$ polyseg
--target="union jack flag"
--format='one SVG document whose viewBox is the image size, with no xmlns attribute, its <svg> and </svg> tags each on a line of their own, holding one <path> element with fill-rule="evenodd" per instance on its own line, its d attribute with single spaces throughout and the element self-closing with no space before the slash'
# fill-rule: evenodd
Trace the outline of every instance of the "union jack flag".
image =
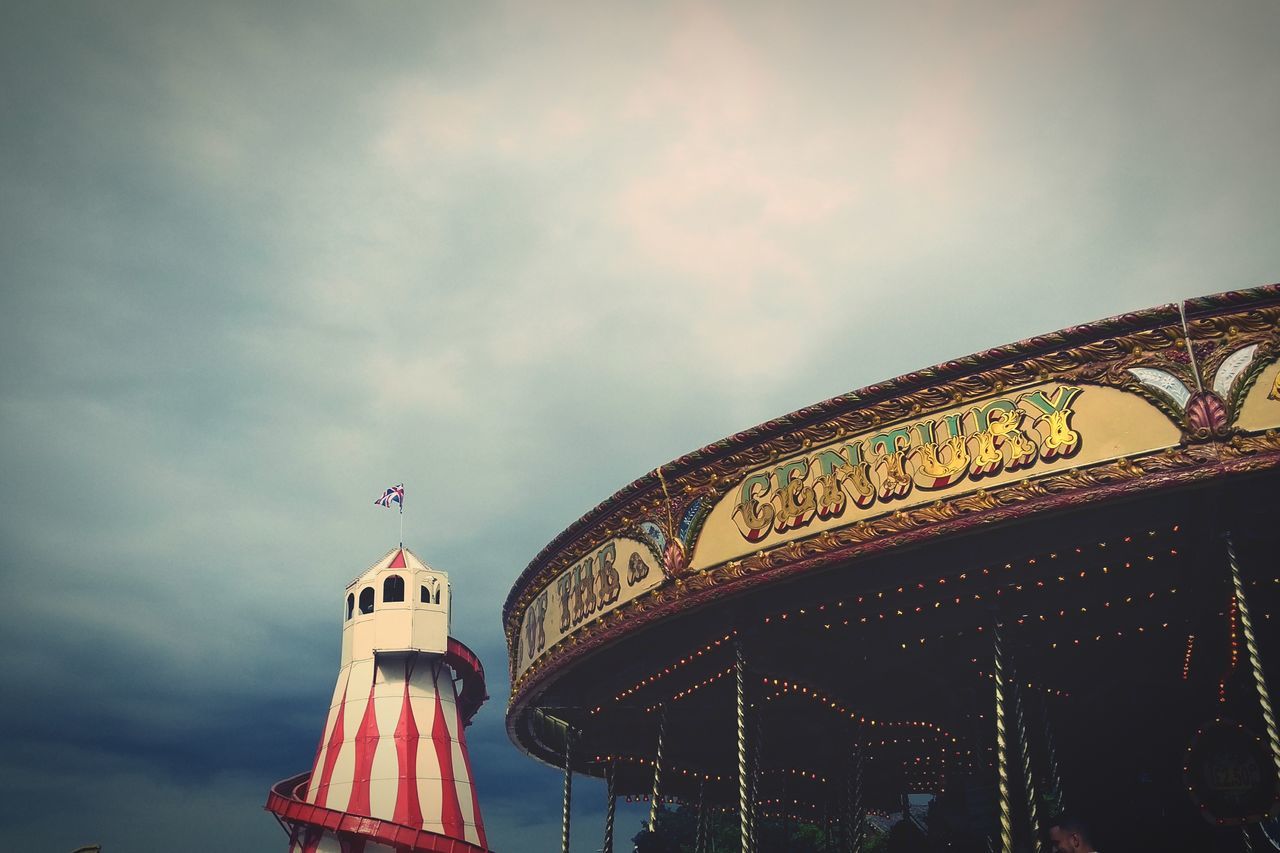
<svg viewBox="0 0 1280 853">
<path fill-rule="evenodd" d="M 385 492 L 379 499 L 375 500 L 375 504 L 381 506 L 389 508 L 394 502 L 403 507 L 404 495 L 404 487 L 402 483 L 388 488 Z"/>
</svg>

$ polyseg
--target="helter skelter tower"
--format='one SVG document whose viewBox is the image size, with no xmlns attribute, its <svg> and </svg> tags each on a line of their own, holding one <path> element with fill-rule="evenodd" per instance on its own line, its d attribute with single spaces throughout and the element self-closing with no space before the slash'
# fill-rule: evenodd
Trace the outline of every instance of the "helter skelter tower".
<svg viewBox="0 0 1280 853">
<path fill-rule="evenodd" d="M 289 834 L 290 853 L 384 853 L 435 851 L 442 853 L 480 853 L 488 850 L 463 730 L 487 697 L 481 663 L 469 649 L 449 635 L 450 589 L 447 575 L 428 566 L 402 546 L 391 551 L 347 587 L 344 594 L 341 666 L 312 769 L 274 785 L 265 804 Z"/>
</svg>

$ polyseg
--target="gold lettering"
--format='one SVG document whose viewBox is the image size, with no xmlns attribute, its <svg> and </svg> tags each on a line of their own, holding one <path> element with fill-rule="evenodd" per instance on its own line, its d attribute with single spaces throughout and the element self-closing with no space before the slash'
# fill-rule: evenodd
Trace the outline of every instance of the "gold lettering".
<svg viewBox="0 0 1280 853">
<path fill-rule="evenodd" d="M 578 625 L 584 617 L 584 592 L 583 587 L 580 581 L 579 567 L 575 566 L 570 573 L 572 577 L 572 594 L 571 598 L 572 606 L 571 621 L 574 626 Z"/>
<path fill-rule="evenodd" d="M 575 595 L 580 595 L 582 602 L 582 618 L 589 616 L 597 610 L 597 601 L 595 587 L 594 558 L 589 557 L 584 560 L 574 569 L 575 579 Z"/>
<path fill-rule="evenodd" d="M 811 519 L 816 510 L 816 499 L 813 488 L 809 487 L 806 482 L 809 467 L 808 459 L 798 461 L 792 461 L 779 466 L 776 475 L 779 486 L 780 511 L 777 520 L 777 531 L 805 526 Z"/>
<path fill-rule="evenodd" d="M 879 448 L 875 468 L 879 478 L 878 498 L 884 501 L 905 497 L 910 491 L 912 482 L 905 469 L 906 457 L 910 447 L 910 431 L 906 428 L 898 428 L 874 437 L 869 441 L 873 454 Z"/>
<path fill-rule="evenodd" d="M 733 517 L 742 536 L 751 542 L 759 541 L 767 534 L 773 522 L 775 513 L 774 508 L 767 500 L 771 483 L 769 474 L 763 473 L 750 476 L 743 482 L 740 500 L 733 512 Z M 764 496 L 766 500 L 756 500 Z"/>
<path fill-rule="evenodd" d="M 647 575 L 649 571 L 649 566 L 638 553 L 632 553 L 628 563 L 627 585 L 630 587 L 644 579 Z"/>
<path fill-rule="evenodd" d="M 1018 428 L 1025 414 L 1009 400 L 998 399 L 974 410 L 974 418 L 979 431 L 973 438 L 975 446 L 970 465 L 970 474 L 976 478 L 995 473 L 1005 466 L 1012 470 L 1031 464 L 1036 458 L 1037 448 Z M 1008 458 L 1003 454 L 1008 450 Z"/>
<path fill-rule="evenodd" d="M 966 439 L 962 436 L 955 436 L 940 444 L 933 442 L 918 447 L 910 454 L 913 461 L 913 479 L 918 486 L 927 490 L 941 489 L 959 482 L 966 475 L 970 459 Z"/>
<path fill-rule="evenodd" d="M 1044 422 L 1043 435 L 1040 451 L 1042 457 L 1047 460 L 1057 457 L 1068 457 L 1074 454 L 1080 445 L 1081 437 L 1071 426 L 1070 421 L 1074 413 L 1070 406 L 1074 399 L 1081 393 L 1081 389 L 1068 386 L 1059 386 L 1053 398 L 1049 399 L 1043 391 L 1036 391 L 1022 397 L 1040 412 L 1035 422 Z"/>
<path fill-rule="evenodd" d="M 858 508 L 865 508 L 875 501 L 875 489 L 871 480 L 869 464 L 862 460 L 861 452 L 862 448 L 861 442 L 848 444 L 843 453 L 831 450 L 821 451 L 816 457 L 818 469 L 821 473 L 815 484 L 817 496 L 817 513 L 819 518 L 826 519 L 840 516 L 844 510 L 847 496 Z"/>
<path fill-rule="evenodd" d="M 545 589 L 530 605 L 525 614 L 525 646 L 526 654 L 530 662 L 542 652 L 545 646 L 545 622 L 548 600 L 548 593 Z"/>
<path fill-rule="evenodd" d="M 601 609 L 617 601 L 620 594 L 620 581 L 618 572 L 615 565 L 616 559 L 616 545 L 611 542 L 598 553 L 600 565 L 598 576 L 599 580 L 598 600 Z"/>
<path fill-rule="evenodd" d="M 566 572 L 557 579 L 557 591 L 559 595 L 560 617 L 560 632 L 565 633 L 571 626 L 571 602 L 573 585 L 571 573 Z"/>
<path fill-rule="evenodd" d="M 1025 413 L 1019 409 L 1012 408 L 998 419 L 992 418 L 990 430 L 1001 442 L 1001 448 L 1008 451 L 1008 457 L 1005 463 L 1006 469 L 1015 470 L 1030 465 L 1037 457 L 1037 447 L 1019 428 Z"/>
</svg>

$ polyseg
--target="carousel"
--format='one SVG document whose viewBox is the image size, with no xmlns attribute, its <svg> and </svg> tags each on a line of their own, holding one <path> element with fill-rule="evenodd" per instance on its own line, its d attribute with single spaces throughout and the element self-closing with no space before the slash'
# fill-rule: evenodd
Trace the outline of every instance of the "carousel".
<svg viewBox="0 0 1280 853">
<path fill-rule="evenodd" d="M 1280 285 L 1152 308 L 959 359 L 805 408 L 689 454 L 628 485 L 565 530 L 522 571 L 503 608 L 513 690 L 505 720 L 518 749 L 565 772 L 563 841 L 568 851 L 573 776 L 602 778 L 607 798 L 603 827 L 572 827 L 605 852 L 631 849 L 630 838 L 613 838 L 617 799 L 648 801 L 652 848 L 684 851 L 865 850 L 1048 851 L 1051 827 L 1085 826 L 1093 847 L 1104 850 L 1279 850 L 1273 823 L 1280 798 L 1280 744 L 1269 686 L 1280 676 L 1275 624 L 1280 584 Z"/>
</svg>

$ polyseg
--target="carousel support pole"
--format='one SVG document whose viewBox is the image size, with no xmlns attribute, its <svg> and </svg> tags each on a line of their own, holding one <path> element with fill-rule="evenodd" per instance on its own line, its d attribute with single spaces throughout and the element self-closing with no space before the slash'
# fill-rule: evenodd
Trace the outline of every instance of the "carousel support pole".
<svg viewBox="0 0 1280 853">
<path fill-rule="evenodd" d="M 856 853 L 860 850 L 865 822 L 862 812 L 862 752 L 861 731 L 849 756 L 839 801 L 840 839 L 840 849 L 846 853 Z"/>
<path fill-rule="evenodd" d="M 1009 786 L 1008 745 L 1005 726 L 1004 658 L 1000 628 L 997 621 L 993 631 L 994 645 L 995 717 L 996 723 L 998 792 L 1000 819 L 1000 853 L 1013 853 L 1011 804 Z"/>
<path fill-rule="evenodd" d="M 750 840 L 752 853 L 758 849 L 759 799 L 759 785 L 762 772 L 762 758 L 764 742 L 763 706 L 756 708 L 755 725 L 755 744 L 750 771 L 749 807 L 751 816 L 750 821 Z"/>
<path fill-rule="evenodd" d="M 1029 823 L 1032 834 L 1032 850 L 1040 851 L 1041 847 L 1036 788 L 1032 771 L 1030 748 L 1024 714 L 1022 685 L 1017 682 L 1017 675 L 1015 670 L 1012 676 L 1014 683 L 1015 709 L 1022 764 L 1024 788 L 1028 810 Z"/>
<path fill-rule="evenodd" d="M 840 835 L 842 853 L 852 853 L 857 849 L 856 843 L 854 820 L 854 771 L 855 759 L 852 754 L 844 776 L 839 805 L 841 830 Z"/>
<path fill-rule="evenodd" d="M 605 832 L 601 853 L 613 853 L 614 837 L 614 829 L 616 810 L 616 764 L 610 760 L 606 770 L 607 802 L 605 824 Z"/>
<path fill-rule="evenodd" d="M 789 853 L 791 826 L 791 815 L 788 807 L 787 798 L 787 786 L 784 779 L 780 798 L 782 801 L 783 812 L 782 823 L 782 840 L 781 849 L 782 853 Z"/>
<path fill-rule="evenodd" d="M 662 762 L 667 718 L 666 706 L 662 705 L 659 709 L 659 717 L 655 757 L 653 767 L 653 777 L 649 819 L 649 828 L 651 832 L 656 832 L 658 815 L 660 807 Z"/>
<path fill-rule="evenodd" d="M 571 797 L 572 781 L 572 755 L 573 735 L 572 730 L 566 729 L 565 736 L 564 756 L 565 762 L 565 773 L 563 795 L 562 826 L 562 853 L 569 853 L 570 849 Z"/>
<path fill-rule="evenodd" d="M 1048 703 L 1044 696 L 1041 696 L 1040 704 L 1048 763 L 1049 776 L 1048 783 L 1050 787 L 1047 796 L 1053 812 L 1050 818 L 1065 812 L 1060 773 L 1056 757 L 1056 750 L 1049 718 Z"/>
<path fill-rule="evenodd" d="M 706 805 L 706 781 L 704 780 L 700 783 L 697 810 L 695 837 L 695 853 L 705 853 L 706 841 L 706 824 L 707 820 Z"/>
<path fill-rule="evenodd" d="M 1245 639 L 1246 647 L 1272 756 L 1278 774 L 1280 774 L 1280 736 L 1277 732 L 1276 722 L 1269 696 L 1256 639 L 1247 603 L 1234 545 L 1229 530 L 1226 535 L 1226 543 L 1233 586 L 1240 622 Z"/>
<path fill-rule="evenodd" d="M 753 853 L 751 845 L 751 814 L 749 806 L 749 792 L 747 770 L 747 756 L 748 752 L 746 718 L 746 662 L 741 639 L 736 639 L 735 644 L 736 707 L 737 755 L 738 792 L 740 849 L 741 853 Z"/>
<path fill-rule="evenodd" d="M 864 747 L 861 730 L 860 729 L 856 751 L 853 778 L 853 798 L 851 812 L 852 822 L 853 853 L 857 853 L 861 850 L 865 837 L 866 820 L 864 806 L 863 777 L 863 769 Z"/>
</svg>

